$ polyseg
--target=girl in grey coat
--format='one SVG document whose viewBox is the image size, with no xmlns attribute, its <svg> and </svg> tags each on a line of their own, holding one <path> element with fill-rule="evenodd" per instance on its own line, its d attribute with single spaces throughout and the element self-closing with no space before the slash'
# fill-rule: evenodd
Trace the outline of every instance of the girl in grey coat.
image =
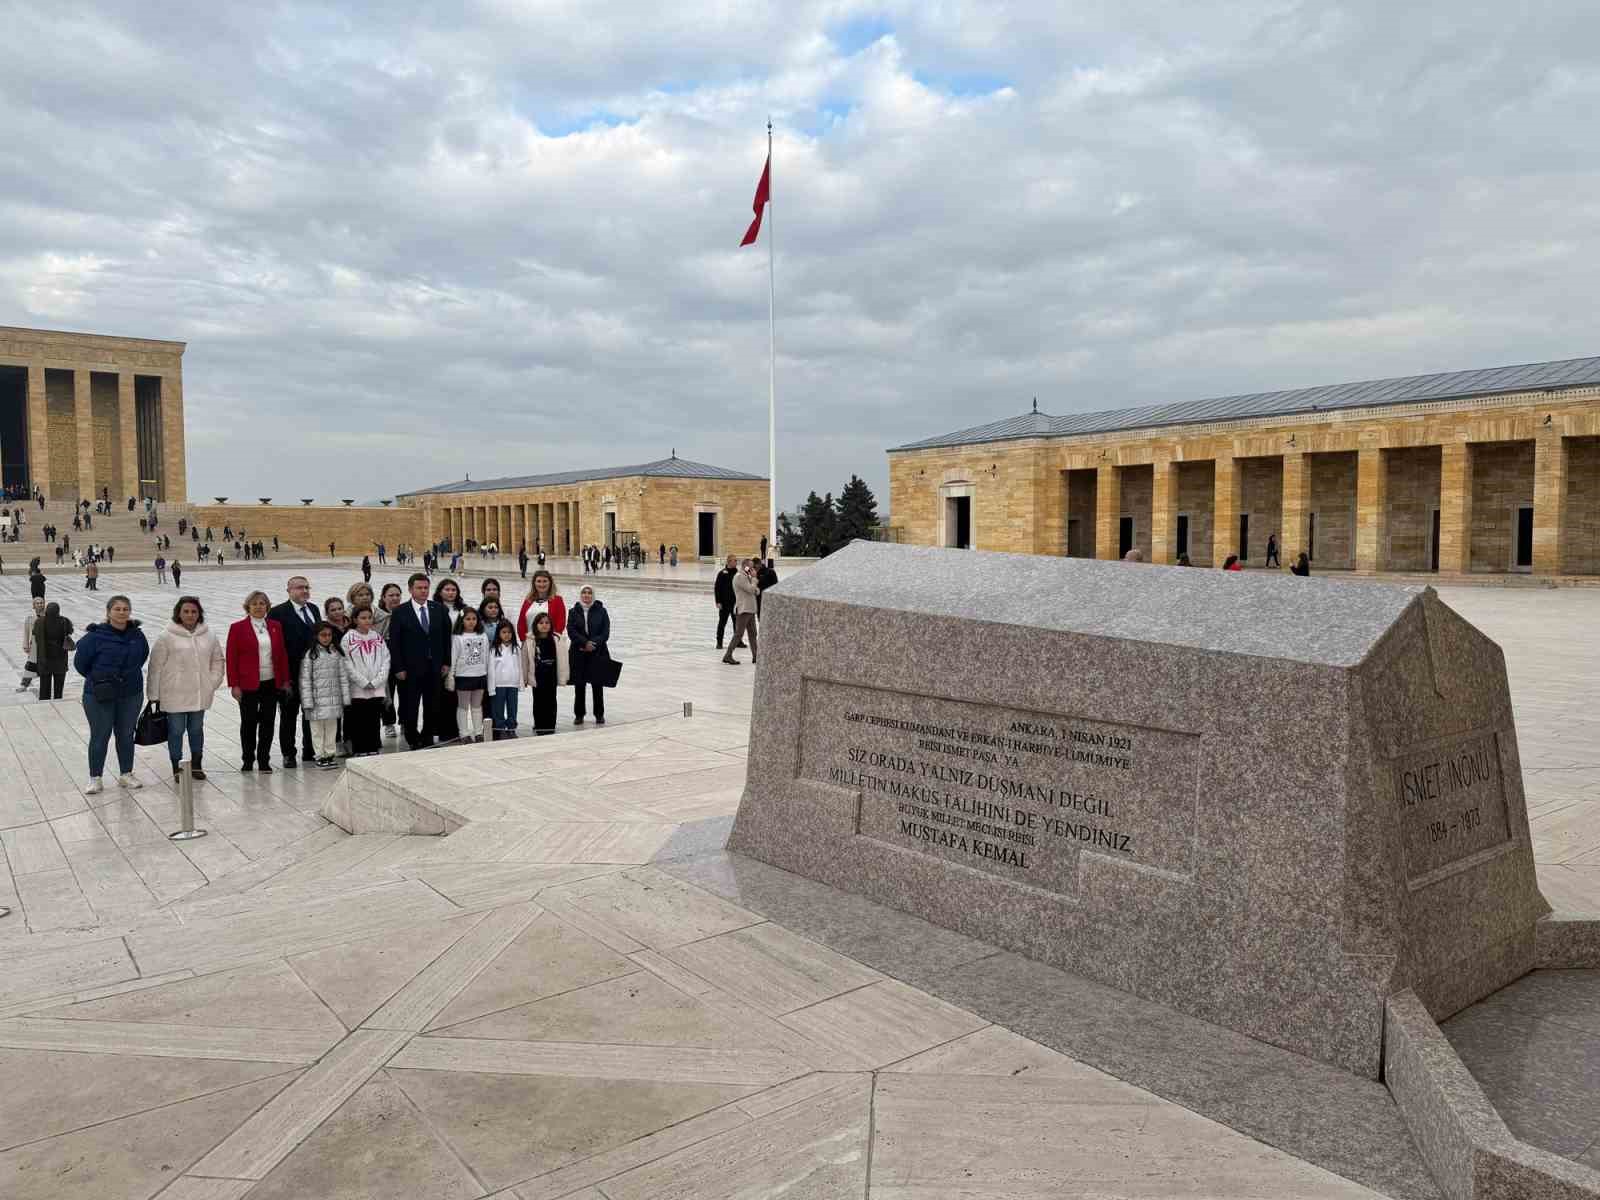
<svg viewBox="0 0 1600 1200">
<path fill-rule="evenodd" d="M 314 641 L 302 661 L 300 672 L 300 691 L 303 714 L 311 727 L 316 764 L 325 769 L 337 767 L 336 750 L 339 723 L 350 700 L 350 685 L 343 654 L 338 644 L 335 627 L 323 620 L 315 628 Z"/>
</svg>

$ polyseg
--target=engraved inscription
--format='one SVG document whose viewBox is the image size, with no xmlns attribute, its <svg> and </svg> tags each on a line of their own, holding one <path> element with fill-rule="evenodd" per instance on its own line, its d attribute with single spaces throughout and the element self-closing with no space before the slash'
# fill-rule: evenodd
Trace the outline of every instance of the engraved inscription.
<svg viewBox="0 0 1600 1200">
<path fill-rule="evenodd" d="M 1115 725 L 1079 717 L 1015 710 L 808 679 L 802 720 L 801 775 L 862 793 L 859 834 L 1059 892 L 1076 893 L 1079 857 L 1085 852 L 1182 874 L 1192 872 L 1197 804 L 1198 735 L 1161 729 Z"/>
<path fill-rule="evenodd" d="M 1511 840 L 1497 735 L 1490 730 L 1406 750 L 1394 762 L 1394 775 L 1409 879 L 1413 884 L 1455 863 Z"/>
</svg>

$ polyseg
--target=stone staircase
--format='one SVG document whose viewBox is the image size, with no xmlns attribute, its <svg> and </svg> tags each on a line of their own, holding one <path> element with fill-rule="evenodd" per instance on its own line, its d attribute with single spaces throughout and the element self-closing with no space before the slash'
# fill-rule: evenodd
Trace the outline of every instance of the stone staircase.
<svg viewBox="0 0 1600 1200">
<path fill-rule="evenodd" d="M 70 565 L 70 551 L 94 544 L 115 550 L 109 567 L 148 567 L 156 555 L 155 535 L 139 527 L 139 519 L 145 516 L 142 504 L 132 511 L 127 510 L 125 497 L 107 516 L 91 512 L 92 527 L 76 531 L 72 526 L 75 507 L 71 501 L 47 501 L 42 511 L 36 501 L 22 502 L 23 521 L 20 541 L 0 543 L 0 557 L 12 570 L 23 570 L 31 559 L 38 556 L 47 576 L 56 564 L 55 551 L 62 537 L 70 539 L 69 550 L 62 565 Z M 172 550 L 163 552 L 169 561 L 175 559 L 187 565 L 196 562 L 196 544 L 187 528 L 180 537 L 178 520 L 192 520 L 192 509 L 188 504 L 165 503 L 157 505 L 158 533 L 172 538 Z M 282 544 L 277 556 L 303 557 L 309 552 Z M 59 529 L 57 543 L 45 541 L 43 527 L 53 524 Z M 213 527 L 214 549 L 223 549 L 221 527 Z M 224 551 L 230 559 L 234 558 L 230 543 Z M 14 509 L 20 506 L 7 502 L 1 508 Z"/>
</svg>

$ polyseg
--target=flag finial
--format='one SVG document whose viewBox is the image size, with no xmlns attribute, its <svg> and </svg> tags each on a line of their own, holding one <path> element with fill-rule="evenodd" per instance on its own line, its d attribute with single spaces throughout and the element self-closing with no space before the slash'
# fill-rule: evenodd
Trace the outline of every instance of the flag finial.
<svg viewBox="0 0 1600 1200">
<path fill-rule="evenodd" d="M 1032 410 L 1034 414 L 1038 414 L 1038 408 L 1037 397 L 1033 397 Z"/>
</svg>

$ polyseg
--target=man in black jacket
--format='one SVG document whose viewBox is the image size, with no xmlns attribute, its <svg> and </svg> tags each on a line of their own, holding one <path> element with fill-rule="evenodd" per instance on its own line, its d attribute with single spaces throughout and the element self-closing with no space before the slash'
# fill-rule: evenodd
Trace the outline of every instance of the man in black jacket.
<svg viewBox="0 0 1600 1200">
<path fill-rule="evenodd" d="M 766 591 L 777 584 L 779 580 L 772 558 L 767 558 L 760 566 L 756 575 L 756 581 L 760 591 L 757 597 L 757 610 L 758 618 L 761 611 L 761 600 Z"/>
<path fill-rule="evenodd" d="M 301 663 L 315 636 L 315 628 L 322 618 L 317 605 L 311 602 L 309 581 L 303 576 L 294 576 L 287 581 L 288 600 L 270 609 L 268 616 L 281 624 L 290 670 L 290 687 L 280 692 L 279 738 L 284 768 L 296 767 L 295 730 L 300 729 L 303 756 L 309 760 L 313 757 L 312 738 L 309 722 L 302 715 L 299 681 Z"/>
<path fill-rule="evenodd" d="M 732 580 L 738 570 L 736 556 L 728 555 L 724 569 L 718 572 L 714 582 L 714 596 L 719 615 L 717 624 L 716 647 L 722 650 L 726 627 L 733 617 L 736 600 Z"/>
<path fill-rule="evenodd" d="M 392 611 L 387 637 L 393 671 L 398 684 L 399 716 L 408 747 L 414 751 L 433 744 L 439 688 L 451 662 L 451 633 L 449 616 L 442 604 L 429 599 L 430 582 L 427 575 L 419 572 L 411 575 L 408 581 L 410 598 Z M 421 710 L 421 729 L 418 720 L 419 706 Z"/>
</svg>

